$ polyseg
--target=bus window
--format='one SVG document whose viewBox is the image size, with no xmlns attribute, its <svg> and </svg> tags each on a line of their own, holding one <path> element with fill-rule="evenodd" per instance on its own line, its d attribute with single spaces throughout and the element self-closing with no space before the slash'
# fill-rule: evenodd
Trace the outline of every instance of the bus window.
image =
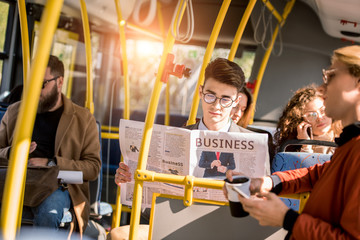
<svg viewBox="0 0 360 240">
<path fill-rule="evenodd" d="M 71 98 L 72 87 L 73 73 L 75 61 L 76 54 L 76 50 L 78 43 L 79 35 L 73 32 L 58 28 L 55 33 L 54 37 L 54 41 L 51 53 L 59 58 L 64 64 L 65 70 L 64 83 L 62 88 L 62 92 L 68 97 Z M 35 22 L 34 35 L 34 51 L 36 51 L 37 43 L 38 39 L 38 35 L 40 24 L 39 22 Z"/>
<path fill-rule="evenodd" d="M 131 102 L 132 110 L 141 111 L 146 112 L 150 98 L 157 68 L 160 61 L 160 57 L 163 50 L 163 43 L 154 41 L 129 39 L 127 41 L 127 47 L 129 66 L 129 76 L 131 92 Z M 180 63 L 191 69 L 191 74 L 189 78 L 183 78 L 179 79 L 175 77 L 169 77 L 170 91 L 170 110 L 174 114 L 188 115 L 191 108 L 192 99 L 198 79 L 206 48 L 202 46 L 175 44 L 172 52 L 175 56 L 175 62 Z M 244 71 L 247 82 L 250 77 L 255 57 L 255 50 L 244 47 L 241 52 L 234 58 L 234 62 L 240 65 Z M 212 59 L 219 57 L 227 58 L 231 49 L 221 48 L 215 48 L 212 55 Z M 159 113 L 165 113 L 165 92 L 163 92 L 160 98 L 158 108 Z M 123 104 L 120 93 L 114 101 L 114 108 L 121 108 Z M 166 91 L 164 86 L 162 91 Z"/>
<path fill-rule="evenodd" d="M 0 2 L 0 83 L 1 85 L 2 74 L 3 64 L 3 60 L 5 56 L 5 54 L 3 54 L 4 50 L 5 39 L 6 33 L 6 29 L 8 20 L 9 8 L 9 4 L 4 2 Z"/>
</svg>

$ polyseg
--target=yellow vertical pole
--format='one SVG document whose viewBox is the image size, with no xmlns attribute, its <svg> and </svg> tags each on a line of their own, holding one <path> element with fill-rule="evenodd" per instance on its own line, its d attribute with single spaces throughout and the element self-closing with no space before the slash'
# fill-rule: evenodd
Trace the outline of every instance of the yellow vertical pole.
<svg viewBox="0 0 360 240">
<path fill-rule="evenodd" d="M 169 79 L 167 83 L 166 84 L 166 103 L 165 107 L 166 113 L 165 111 L 164 125 L 169 126 L 170 124 L 170 77 L 169 75 Z"/>
<path fill-rule="evenodd" d="M 17 223 L 20 205 L 20 199 L 25 176 L 31 138 L 42 84 L 48 60 L 53 37 L 58 21 L 63 1 L 57 0 L 55 1 L 48 1 L 44 10 L 41 21 L 39 38 L 37 50 L 35 54 L 27 81 L 28 87 L 24 94 L 22 103 L 21 103 L 14 133 L 14 138 L 9 161 L 9 166 L 6 178 L 2 202 L 1 215 L 1 224 L 0 222 L 3 240 L 15 239 Z"/>
<path fill-rule="evenodd" d="M 23 92 L 25 92 L 27 86 L 26 81 L 30 67 L 30 49 L 28 31 L 27 15 L 26 11 L 25 0 L 20 0 L 18 1 L 19 15 L 20 22 L 21 36 L 22 45 L 23 61 Z"/>
<path fill-rule="evenodd" d="M 257 99 L 260 87 L 266 67 L 275 42 L 277 36 L 279 31 L 279 27 L 283 26 L 287 17 L 291 11 L 295 3 L 295 0 L 292 0 L 286 4 L 282 17 L 282 22 L 279 23 L 275 29 L 273 33 L 272 39 L 264 56 L 257 76 L 256 84 L 254 89 L 253 98 L 254 106 L 256 106 Z M 253 124 L 254 113 L 253 111 L 249 124 Z"/>
<path fill-rule="evenodd" d="M 169 126 L 170 124 L 170 76 L 169 79 L 167 83 L 166 82 L 166 87 L 165 104 L 165 112 L 164 125 Z M 160 29 L 163 37 L 165 38 L 165 34 L 163 17 L 161 9 L 162 9 L 162 4 L 159 2 L 157 2 L 157 13 Z"/>
<path fill-rule="evenodd" d="M 122 65 L 124 80 L 124 97 L 125 95 L 124 104 L 124 114 L 123 118 L 126 119 L 130 119 L 130 92 L 128 72 L 128 65 L 126 48 L 125 27 L 125 21 L 122 16 L 120 2 L 119 4 L 119 0 L 115 0 L 115 3 L 118 20 L 119 32 L 119 36 L 121 47 Z M 113 215 L 112 224 L 112 228 L 115 228 L 120 226 L 121 211 L 122 206 L 120 201 L 121 199 L 120 187 L 117 187 L 116 205 L 116 209 Z M 123 157 L 121 155 L 121 161 L 123 161 Z"/>
<path fill-rule="evenodd" d="M 237 50 L 241 39 L 245 28 L 247 24 L 252 12 L 257 0 L 250 0 L 245 11 L 238 28 L 234 39 L 232 44 L 228 58 L 231 61 L 233 61 Z"/>
<path fill-rule="evenodd" d="M 29 42 L 28 29 L 27 16 L 26 9 L 25 0 L 19 0 L 18 3 L 19 14 L 20 24 L 21 34 L 23 62 L 23 92 L 25 92 L 27 87 L 27 83 L 26 82 L 28 74 L 30 70 L 30 46 Z M 22 208 L 25 189 L 25 177 L 24 180 L 22 192 L 20 200 L 20 204 L 18 220 L 18 226 L 22 225 L 21 224 L 22 216 Z"/>
<path fill-rule="evenodd" d="M 171 50 L 175 41 L 175 40 L 171 33 L 171 28 L 175 27 L 177 23 L 175 20 L 174 26 L 170 26 L 164 46 L 163 52 L 159 67 L 158 72 L 150 101 L 147 112 L 141 147 L 140 149 L 137 169 L 146 170 L 147 158 L 149 152 L 150 142 L 152 134 L 152 130 L 156 112 L 161 90 L 162 84 L 161 80 L 167 57 L 168 54 Z M 138 181 L 135 176 L 135 181 L 132 210 L 130 225 L 130 229 L 129 240 L 137 239 L 137 236 L 140 218 L 142 197 L 143 181 L 139 180 Z M 176 19 L 181 20 L 185 10 L 186 6 L 185 0 L 181 0 L 180 6 L 184 5 L 182 9 L 179 8 L 176 14 Z"/>
<path fill-rule="evenodd" d="M 201 85 L 203 85 L 204 79 L 204 75 L 207 64 L 210 62 L 211 56 L 216 42 L 221 28 L 228 9 L 231 2 L 231 0 L 224 0 L 221 7 L 211 34 L 204 57 L 202 66 L 197 84 L 195 90 L 192 104 L 188 121 L 187 120 L 187 125 L 190 125 L 195 123 L 200 98 L 199 96 L 199 92 L 198 90 Z"/>
<path fill-rule="evenodd" d="M 86 53 L 86 64 L 87 82 L 86 99 L 85 103 L 85 107 L 89 109 L 90 113 L 92 114 L 94 113 L 93 92 L 93 78 L 92 63 L 92 59 L 90 31 L 88 16 L 87 11 L 86 4 L 84 0 L 80 0 L 81 12 L 83 26 L 84 38 Z"/>
<path fill-rule="evenodd" d="M 130 119 L 130 90 L 129 85 L 128 66 L 128 62 L 126 48 L 126 44 L 125 25 L 125 21 L 122 17 L 121 9 L 120 4 L 118 0 L 115 0 L 117 15 L 118 17 L 119 33 L 121 48 L 122 65 L 124 80 L 124 94 L 125 98 L 124 102 L 125 102 L 124 110 L 124 114 L 123 118 L 126 119 Z"/>
</svg>

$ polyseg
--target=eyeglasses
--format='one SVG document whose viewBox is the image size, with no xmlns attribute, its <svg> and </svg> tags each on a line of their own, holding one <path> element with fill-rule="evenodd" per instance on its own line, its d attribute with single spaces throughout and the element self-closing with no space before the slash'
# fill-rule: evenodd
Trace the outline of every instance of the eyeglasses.
<svg viewBox="0 0 360 240">
<path fill-rule="evenodd" d="M 42 87 L 42 89 L 44 89 L 47 83 L 51 81 L 53 81 L 60 77 L 61 76 L 57 76 L 53 78 L 48 80 L 44 80 Z"/>
<path fill-rule="evenodd" d="M 323 107 L 318 110 L 319 111 L 314 111 L 306 112 L 303 116 L 304 119 L 309 123 L 315 123 L 317 119 L 321 116 L 324 116 L 325 114 L 325 108 L 323 105 Z"/>
<path fill-rule="evenodd" d="M 329 70 L 322 69 L 322 71 L 323 81 L 325 85 L 329 84 L 332 79 L 335 75 L 335 71 L 336 73 L 337 69 L 327 69 Z"/>
<path fill-rule="evenodd" d="M 235 100 L 233 100 L 229 97 L 225 97 L 219 98 L 215 96 L 216 95 L 209 93 L 205 93 L 207 94 L 202 93 L 204 98 L 204 101 L 209 104 L 215 103 L 217 99 L 220 99 L 220 105 L 225 108 L 227 108 L 231 106 Z"/>
</svg>

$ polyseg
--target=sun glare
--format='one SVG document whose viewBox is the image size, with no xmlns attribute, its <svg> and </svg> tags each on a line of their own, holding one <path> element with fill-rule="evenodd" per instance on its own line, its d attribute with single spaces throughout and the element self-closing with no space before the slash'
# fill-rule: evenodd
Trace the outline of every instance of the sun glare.
<svg viewBox="0 0 360 240">
<path fill-rule="evenodd" d="M 136 51 L 138 56 L 141 57 L 147 57 L 161 55 L 162 51 L 162 50 L 159 46 L 159 44 L 153 42 L 140 40 L 136 42 Z M 161 43 L 160 46 L 162 46 Z"/>
</svg>

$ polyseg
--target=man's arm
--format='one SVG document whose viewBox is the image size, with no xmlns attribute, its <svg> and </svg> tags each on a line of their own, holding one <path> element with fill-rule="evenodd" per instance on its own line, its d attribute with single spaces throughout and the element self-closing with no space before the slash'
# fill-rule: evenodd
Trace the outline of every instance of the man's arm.
<svg viewBox="0 0 360 240">
<path fill-rule="evenodd" d="M 330 161 L 328 161 L 323 164 L 317 164 L 308 168 L 304 168 L 293 170 L 286 171 L 282 172 L 276 172 L 273 174 L 279 177 L 281 181 L 281 187 L 282 191 L 275 193 L 288 194 L 306 192 L 311 191 L 313 187 L 318 180 L 322 173 L 329 167 Z"/>
</svg>

